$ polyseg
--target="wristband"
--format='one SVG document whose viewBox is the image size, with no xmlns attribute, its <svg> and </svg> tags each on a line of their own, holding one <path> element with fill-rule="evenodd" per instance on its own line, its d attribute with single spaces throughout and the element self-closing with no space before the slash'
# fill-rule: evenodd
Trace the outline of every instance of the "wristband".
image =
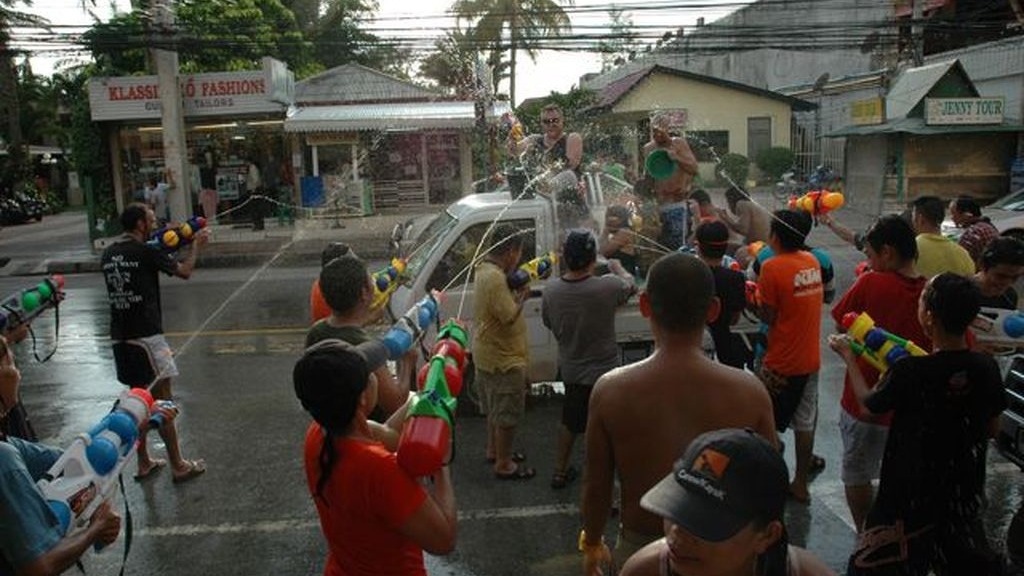
<svg viewBox="0 0 1024 576">
<path fill-rule="evenodd" d="M 586 534 L 585 529 L 581 529 L 579 534 L 578 545 L 578 550 L 585 553 L 605 545 L 603 535 L 600 541 L 596 544 L 588 544 L 586 541 Z"/>
</svg>

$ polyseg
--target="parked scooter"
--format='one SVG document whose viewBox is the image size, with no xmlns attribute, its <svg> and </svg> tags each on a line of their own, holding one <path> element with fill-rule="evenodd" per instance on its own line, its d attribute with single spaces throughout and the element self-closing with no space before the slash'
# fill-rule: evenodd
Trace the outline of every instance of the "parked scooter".
<svg viewBox="0 0 1024 576">
<path fill-rule="evenodd" d="M 15 198 L 19 203 L 24 211 L 27 218 L 37 221 L 41 221 L 46 210 L 45 202 L 37 195 L 22 192 L 15 194 Z"/>
</svg>

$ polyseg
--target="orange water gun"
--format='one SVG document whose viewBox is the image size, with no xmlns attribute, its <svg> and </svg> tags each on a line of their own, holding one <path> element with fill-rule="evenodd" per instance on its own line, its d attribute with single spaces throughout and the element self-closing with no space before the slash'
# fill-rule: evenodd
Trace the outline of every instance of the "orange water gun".
<svg viewBox="0 0 1024 576">
<path fill-rule="evenodd" d="M 840 208 L 844 203 L 844 195 L 840 192 L 835 192 L 827 190 L 818 190 L 808 192 L 799 197 L 791 197 L 788 204 L 789 208 L 795 210 L 801 210 L 809 213 L 814 216 L 818 216 Z"/>
</svg>

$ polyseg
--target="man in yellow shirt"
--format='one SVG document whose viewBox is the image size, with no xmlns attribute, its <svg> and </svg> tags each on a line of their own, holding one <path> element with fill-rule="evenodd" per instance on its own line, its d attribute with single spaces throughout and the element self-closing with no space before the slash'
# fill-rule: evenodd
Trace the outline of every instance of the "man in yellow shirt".
<svg viewBox="0 0 1024 576">
<path fill-rule="evenodd" d="M 941 224 L 945 214 L 946 203 L 934 196 L 920 196 L 911 203 L 913 225 L 917 234 L 916 241 L 918 249 L 918 258 L 915 266 L 918 273 L 928 279 L 943 272 L 951 272 L 970 278 L 975 272 L 975 264 L 969 253 L 961 246 L 941 234 Z"/>
</svg>

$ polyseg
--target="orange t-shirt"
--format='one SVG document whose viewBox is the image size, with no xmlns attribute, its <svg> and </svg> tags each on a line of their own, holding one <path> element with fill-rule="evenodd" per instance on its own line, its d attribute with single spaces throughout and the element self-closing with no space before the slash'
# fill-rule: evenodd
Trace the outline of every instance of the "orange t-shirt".
<svg viewBox="0 0 1024 576">
<path fill-rule="evenodd" d="M 381 444 L 337 437 L 333 443 L 337 458 L 323 491 L 326 501 L 316 496 L 316 488 L 321 471 L 319 457 L 324 438 L 323 429 L 313 421 L 307 431 L 304 450 L 304 460 L 308 487 L 318 512 L 322 531 L 328 544 L 328 555 L 324 571 L 325 576 L 360 576 L 365 575 L 426 576 L 422 549 L 399 531 L 399 527 L 415 513 L 427 498 L 425 490 L 398 466 L 396 456 Z"/>
<path fill-rule="evenodd" d="M 310 307 L 312 323 L 315 323 L 320 320 L 328 317 L 333 313 L 326 302 L 323 296 L 318 279 L 313 282 L 310 293 Z"/>
<path fill-rule="evenodd" d="M 759 279 L 759 287 L 763 303 L 775 310 L 775 318 L 769 330 L 764 365 L 784 376 L 792 376 L 816 373 L 820 367 L 820 335 L 823 294 L 822 274 L 819 262 L 810 252 L 798 251 L 778 254 L 763 263 Z"/>
</svg>

